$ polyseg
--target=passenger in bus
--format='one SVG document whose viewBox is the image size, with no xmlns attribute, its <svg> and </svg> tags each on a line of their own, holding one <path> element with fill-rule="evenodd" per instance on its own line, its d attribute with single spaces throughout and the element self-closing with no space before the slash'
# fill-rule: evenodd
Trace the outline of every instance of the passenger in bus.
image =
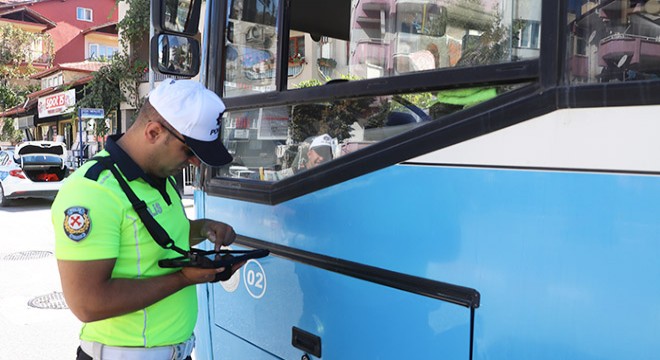
<svg viewBox="0 0 660 360">
<path fill-rule="evenodd" d="M 135 122 L 124 134 L 110 136 L 104 150 L 73 173 L 59 192 L 52 206 L 52 221 L 55 233 L 55 250 L 64 294 L 68 307 L 84 324 L 81 331 L 77 359 L 189 359 L 194 345 L 193 331 L 197 318 L 197 301 L 195 285 L 215 281 L 224 268 L 206 269 L 196 267 L 164 268 L 159 266 L 159 260 L 175 258 L 188 253 L 190 247 L 208 239 L 217 250 L 234 242 L 236 235 L 231 225 L 209 219 L 189 220 L 171 177 L 190 164 L 198 166 L 203 162 L 212 166 L 220 166 L 232 162 L 232 157 L 219 140 L 219 118 L 226 108 L 220 98 L 197 82 L 189 80 L 166 80 L 150 93 Z M 244 264 L 240 262 L 222 275 L 230 275 Z"/>
<path fill-rule="evenodd" d="M 310 169 L 321 164 L 329 161 L 333 159 L 333 153 L 334 143 L 332 138 L 327 134 L 322 134 L 324 135 L 317 136 L 311 143 L 309 148 L 307 152 L 307 156 L 306 160 L 303 165 L 304 165 L 303 169 Z"/>
<path fill-rule="evenodd" d="M 311 143 L 305 143 L 301 144 L 299 150 L 290 167 L 277 171 L 265 171 L 263 175 L 255 175 L 251 178 L 269 181 L 276 181 L 296 174 L 302 171 L 307 170 L 334 159 L 334 151 L 338 142 L 328 134 L 324 134 L 319 136 L 314 137 Z"/>
</svg>

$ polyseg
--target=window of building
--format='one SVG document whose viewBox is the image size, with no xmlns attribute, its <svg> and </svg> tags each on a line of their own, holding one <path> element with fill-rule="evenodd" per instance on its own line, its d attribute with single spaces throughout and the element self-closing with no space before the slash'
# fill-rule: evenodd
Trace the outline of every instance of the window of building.
<svg viewBox="0 0 660 360">
<path fill-rule="evenodd" d="M 43 38 L 39 37 L 32 42 L 30 52 L 31 50 L 30 59 L 30 60 L 35 62 L 39 62 L 43 56 Z"/>
<path fill-rule="evenodd" d="M 118 53 L 118 48 L 101 44 L 89 44 L 88 53 L 87 59 L 102 60 L 107 60 L 111 59 L 114 55 Z"/>
<path fill-rule="evenodd" d="M 541 22 L 537 21 L 524 20 L 524 27 L 520 31 L 518 48 L 540 49 L 540 34 Z"/>
<path fill-rule="evenodd" d="M 93 10 L 88 8 L 77 7 L 76 12 L 77 10 L 77 20 L 86 21 L 93 21 Z"/>
<path fill-rule="evenodd" d="M 303 35 L 302 36 L 294 37 L 290 38 L 289 47 L 289 63 L 298 64 L 304 62 L 305 56 L 305 44 Z"/>
<path fill-rule="evenodd" d="M 48 77 L 42 79 L 41 82 L 42 89 L 62 85 L 63 83 L 63 75 L 64 74 L 61 73 Z"/>
</svg>

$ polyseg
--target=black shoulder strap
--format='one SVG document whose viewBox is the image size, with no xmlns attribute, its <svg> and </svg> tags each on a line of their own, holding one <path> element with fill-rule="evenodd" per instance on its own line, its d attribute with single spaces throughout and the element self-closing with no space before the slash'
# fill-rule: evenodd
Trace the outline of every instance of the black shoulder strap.
<svg viewBox="0 0 660 360">
<path fill-rule="evenodd" d="M 174 177 L 170 176 L 167 178 L 171 185 L 176 191 L 176 192 L 180 199 L 182 198 L 182 194 L 179 191 L 176 182 L 173 178 Z"/>
<path fill-rule="evenodd" d="M 163 228 L 153 217 L 148 210 L 145 202 L 139 199 L 115 166 L 114 162 L 111 157 L 94 157 L 89 161 L 97 161 L 84 176 L 96 174 L 97 179 L 101 171 L 96 170 L 92 171 L 99 164 L 104 168 L 110 170 L 118 182 L 121 188 L 131 202 L 132 206 L 144 224 L 153 239 L 162 247 L 166 249 L 171 249 L 182 255 L 186 255 L 189 253 L 176 246 L 174 242 Z"/>
</svg>

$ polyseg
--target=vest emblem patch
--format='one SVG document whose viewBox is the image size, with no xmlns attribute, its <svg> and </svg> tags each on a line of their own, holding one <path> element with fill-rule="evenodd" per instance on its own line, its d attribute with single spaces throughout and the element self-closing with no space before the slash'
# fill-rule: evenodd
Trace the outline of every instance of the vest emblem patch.
<svg viewBox="0 0 660 360">
<path fill-rule="evenodd" d="M 86 238 L 89 233 L 91 226 L 91 220 L 88 215 L 89 211 L 87 208 L 81 207 L 71 207 L 65 210 L 65 217 L 63 226 L 66 234 L 71 240 L 78 242 Z"/>
</svg>

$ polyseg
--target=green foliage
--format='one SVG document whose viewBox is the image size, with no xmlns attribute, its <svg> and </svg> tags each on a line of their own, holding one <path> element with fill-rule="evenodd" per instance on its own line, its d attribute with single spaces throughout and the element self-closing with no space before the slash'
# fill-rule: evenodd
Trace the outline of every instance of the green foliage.
<svg viewBox="0 0 660 360">
<path fill-rule="evenodd" d="M 129 47 L 135 50 L 149 32 L 150 22 L 150 4 L 149 0 L 117 0 L 117 4 L 122 1 L 128 4 L 129 8 L 123 19 L 117 24 L 122 35 L 121 42 L 123 52 L 116 54 L 108 64 L 95 73 L 94 78 L 83 87 L 84 98 L 76 104 L 76 108 L 102 108 L 108 117 L 116 117 L 116 111 L 119 107 L 120 103 L 125 102 L 136 108 L 141 107 L 143 100 L 139 96 L 139 84 L 148 64 L 134 56 L 129 55 Z M 97 136 L 105 136 L 109 130 L 103 120 L 96 120 L 95 132 Z"/>
<path fill-rule="evenodd" d="M 373 98 L 361 98 L 357 99 L 349 99 L 337 100 L 330 103 L 320 104 L 304 104 L 295 106 L 293 110 L 290 131 L 294 142 L 301 142 L 310 137 L 326 133 L 340 141 L 351 137 L 352 124 L 361 121 L 369 107 L 374 100 Z"/>
<path fill-rule="evenodd" d="M 5 111 L 18 105 L 25 101 L 26 95 L 36 90 L 34 86 L 22 87 L 0 86 L 0 111 Z M 8 141 L 6 142 L 16 143 L 20 142 L 22 135 L 20 131 L 14 128 L 15 120 L 10 118 L 0 118 L 0 141 Z"/>
<path fill-rule="evenodd" d="M 38 90 L 38 86 L 34 85 L 24 86 L 14 86 L 9 85 L 5 86 L 0 86 L 0 111 L 4 111 L 11 108 L 16 106 L 24 102 L 27 95 L 33 92 Z"/>
<path fill-rule="evenodd" d="M 48 64 L 52 64 L 53 54 L 53 41 L 49 34 L 35 33 L 31 33 L 23 30 L 15 26 L 6 24 L 0 24 L 0 84 L 5 84 L 11 79 L 17 79 L 26 78 L 37 71 L 32 66 L 33 59 L 32 48 L 32 44 L 41 39 L 45 51 L 43 55 Z"/>
<path fill-rule="evenodd" d="M 412 103 L 418 107 L 422 109 L 427 109 L 433 105 L 436 101 L 435 97 L 432 93 L 428 92 L 420 93 L 405 94 L 400 97 Z M 399 105 L 398 108 L 402 107 L 402 105 Z"/>
<path fill-rule="evenodd" d="M 296 88 L 306 88 L 320 86 L 324 84 L 323 82 L 317 79 L 309 79 L 311 80 L 306 80 L 302 81 L 296 85 Z"/>
<path fill-rule="evenodd" d="M 120 90 L 120 81 L 123 76 L 122 71 L 123 65 L 120 61 L 119 63 L 112 62 L 108 65 L 103 67 L 96 72 L 94 77 L 83 89 L 84 97 L 76 103 L 79 108 L 103 108 L 107 113 L 115 109 L 125 99 Z"/>
<path fill-rule="evenodd" d="M 6 141 L 12 143 L 16 143 L 20 142 L 21 138 L 21 132 L 14 128 L 14 120 L 5 118 L 0 120 L 1 125 L 0 130 L 0 141 Z"/>
<path fill-rule="evenodd" d="M 462 0 L 483 8 L 483 13 L 492 13 L 492 17 L 487 24 L 487 27 L 474 43 L 470 44 L 463 50 L 464 54 L 455 66 L 473 66 L 499 63 L 505 61 L 509 61 L 511 55 L 510 50 L 511 37 L 518 32 L 524 24 L 519 21 L 515 21 L 512 27 L 502 23 L 502 16 L 496 7 L 492 12 L 488 12 L 479 1 Z"/>
<path fill-rule="evenodd" d="M 0 86 L 0 111 L 4 111 L 13 107 L 20 103 L 20 97 L 16 91 L 16 90 L 8 86 Z"/>
<path fill-rule="evenodd" d="M 26 95 L 36 90 L 36 86 L 20 87 L 4 86 L 0 86 L 0 112 L 14 107 L 24 102 L 26 98 Z M 22 137 L 22 133 L 14 128 L 14 119 L 4 118 L 0 120 L 0 141 L 6 141 L 16 143 L 20 141 Z"/>
<path fill-rule="evenodd" d="M 129 5 L 129 9 L 122 20 L 117 24 L 122 34 L 122 44 L 125 49 L 130 45 L 136 45 L 140 43 L 144 35 L 149 33 L 150 27 L 150 15 L 151 13 L 149 0 L 116 0 L 117 4 L 122 1 Z"/>
<path fill-rule="evenodd" d="M 317 64 L 320 66 L 332 68 L 335 68 L 337 64 L 336 60 L 332 58 L 326 58 L 322 57 L 317 59 Z"/>
<path fill-rule="evenodd" d="M 115 111 L 119 106 L 121 102 L 126 102 L 130 103 L 138 109 L 141 104 L 141 100 L 138 96 L 138 87 L 140 79 L 144 73 L 146 66 L 144 62 L 136 60 L 131 63 L 125 54 L 117 54 L 108 65 L 103 67 L 95 73 L 94 77 L 83 89 L 84 96 L 76 105 L 76 109 L 81 108 L 102 108 L 108 117 L 116 116 Z M 108 130 L 103 121 L 98 121 L 95 128 L 98 136 L 102 136 L 106 135 Z"/>
</svg>

